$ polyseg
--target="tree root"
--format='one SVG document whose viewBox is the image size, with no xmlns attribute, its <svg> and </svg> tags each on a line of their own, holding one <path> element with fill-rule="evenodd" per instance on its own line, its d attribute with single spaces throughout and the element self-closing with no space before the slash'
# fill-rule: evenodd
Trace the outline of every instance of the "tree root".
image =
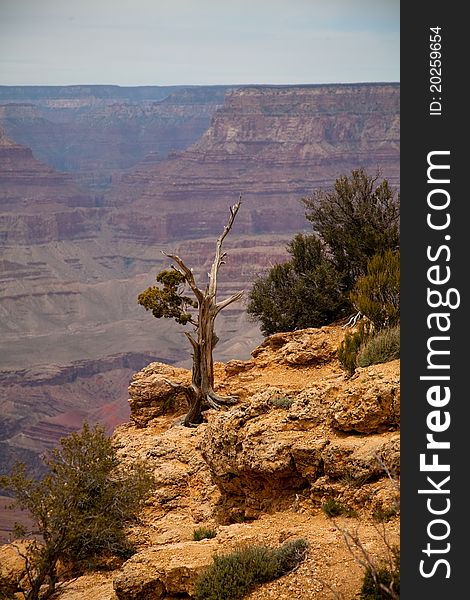
<svg viewBox="0 0 470 600">
<path fill-rule="evenodd" d="M 208 398 L 210 398 L 216 403 L 220 405 L 232 405 L 238 402 L 239 398 L 238 396 L 228 396 L 224 397 L 217 394 L 212 390 L 208 393 Z"/>
<path fill-rule="evenodd" d="M 197 427 L 199 423 L 195 423 L 190 419 L 198 415 L 193 406 L 197 403 L 197 393 L 193 386 L 184 385 L 179 383 L 175 383 L 167 379 L 163 380 L 177 392 L 183 392 L 186 396 L 190 409 L 182 421 L 185 426 L 190 427 Z M 233 405 L 239 401 L 238 396 L 230 396 L 224 397 L 217 394 L 212 390 L 210 390 L 202 401 L 201 404 L 201 412 L 204 410 L 211 409 L 220 410 L 221 406 Z"/>
<path fill-rule="evenodd" d="M 207 395 L 204 402 L 204 408 L 212 408 L 218 410 L 220 409 L 220 404 L 219 404 L 212 399 L 210 395 Z"/>
</svg>

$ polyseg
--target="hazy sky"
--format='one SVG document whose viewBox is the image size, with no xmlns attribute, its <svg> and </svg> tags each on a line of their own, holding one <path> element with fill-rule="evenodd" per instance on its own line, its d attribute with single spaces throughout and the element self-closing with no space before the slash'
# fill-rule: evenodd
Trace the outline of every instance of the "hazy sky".
<svg viewBox="0 0 470 600">
<path fill-rule="evenodd" d="M 399 0 L 0 0 L 0 84 L 17 85 L 115 84 L 128 85 L 218 84 L 266 83 L 279 84 L 399 81 Z"/>
</svg>

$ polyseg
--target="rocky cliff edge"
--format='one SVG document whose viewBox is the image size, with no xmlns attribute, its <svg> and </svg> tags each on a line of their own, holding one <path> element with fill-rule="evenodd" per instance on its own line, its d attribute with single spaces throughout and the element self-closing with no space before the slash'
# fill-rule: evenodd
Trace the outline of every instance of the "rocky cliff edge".
<svg viewBox="0 0 470 600">
<path fill-rule="evenodd" d="M 131 468 L 134 460 L 143 459 L 153 468 L 157 481 L 156 491 L 130 534 L 139 551 L 116 571 L 89 574 L 69 584 L 57 597 L 63 600 L 147 600 L 193 596 L 196 577 L 212 560 L 213 553 L 225 553 L 243 543 L 277 544 L 301 536 L 311 543 L 308 558 L 293 572 L 250 593 L 248 600 L 352 598 L 360 589 L 363 571 L 359 563 L 359 547 L 344 543 L 349 534 L 356 537 L 372 561 L 382 560 L 399 540 L 400 389 L 398 360 L 360 369 L 349 379 L 342 370 L 335 354 L 345 332 L 339 325 L 272 335 L 253 351 L 251 360 L 215 364 L 216 392 L 239 396 L 239 403 L 229 409 L 206 412 L 207 422 L 194 429 L 181 426 L 181 418 L 186 410 L 184 396 L 178 396 L 167 382 L 190 383 L 190 371 L 155 362 L 134 375 L 129 387 L 131 419 L 112 434 L 120 456 Z M 202 526 L 216 531 L 216 537 L 194 542 L 194 530 Z M 344 513 L 331 519 L 323 510 L 326 502 L 340 504 Z"/>
</svg>

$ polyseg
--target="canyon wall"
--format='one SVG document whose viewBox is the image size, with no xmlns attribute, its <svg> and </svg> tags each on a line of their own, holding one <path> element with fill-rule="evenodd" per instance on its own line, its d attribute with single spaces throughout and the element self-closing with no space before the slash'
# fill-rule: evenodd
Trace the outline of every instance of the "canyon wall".
<svg viewBox="0 0 470 600">
<path fill-rule="evenodd" d="M 77 181 L 99 197 L 109 186 L 113 172 L 131 167 L 144 160 L 151 164 L 165 159 L 170 151 L 184 149 L 200 137 L 209 126 L 212 114 L 223 104 L 225 92 L 230 88 L 222 86 L 195 88 L 166 87 L 144 90 L 140 88 L 119 88 L 112 86 L 100 86 L 78 87 L 73 95 L 74 88 L 54 88 L 26 88 L 20 93 L 21 89 L 0 87 L 0 124 L 13 139 L 31 148 L 38 159 L 59 170 L 72 173 Z"/>
<path fill-rule="evenodd" d="M 45 93 L 33 99 L 29 90 L 12 98 L 0 87 L 0 110 L 9 132 L 0 136 L 0 242 L 1 246 L 0 301 L 1 407 L 5 425 L 0 432 L 0 442 L 8 452 L 7 467 L 16 456 L 39 452 L 86 418 L 104 420 L 110 427 L 127 414 L 125 387 L 131 372 L 154 360 L 189 366 L 190 358 L 182 328 L 167 320 L 158 321 L 136 304 L 137 294 L 153 283 L 156 272 L 168 264 L 160 250 L 178 253 L 193 269 L 202 286 L 213 257 L 215 239 L 227 220 L 229 206 L 243 193 L 243 204 L 234 227 L 226 241 L 227 260 L 220 273 L 220 298 L 239 289 L 248 290 L 255 276 L 286 257 L 286 244 L 297 231 L 310 231 L 300 199 L 355 168 L 364 167 L 374 174 L 377 169 L 397 187 L 399 183 L 399 84 L 360 84 L 230 89 L 199 88 L 166 90 L 157 100 L 139 91 L 133 98 L 102 97 L 94 89 Z M 247 319 L 242 301 L 218 317 L 217 360 L 244 359 L 262 338 L 257 325 Z M 77 149 L 65 158 L 76 166 L 58 171 L 55 161 L 64 142 L 72 146 L 75 138 Z M 97 170 L 111 181 L 102 186 L 103 179 L 87 169 L 95 161 Z M 105 393 L 99 377 L 109 378 Z M 123 140 L 122 153 L 107 150 L 119 146 Z M 31 126 L 20 127 L 22 114 Z M 131 166 L 130 157 L 144 159 Z M 23 144 L 28 134 L 32 144 Z"/>
</svg>

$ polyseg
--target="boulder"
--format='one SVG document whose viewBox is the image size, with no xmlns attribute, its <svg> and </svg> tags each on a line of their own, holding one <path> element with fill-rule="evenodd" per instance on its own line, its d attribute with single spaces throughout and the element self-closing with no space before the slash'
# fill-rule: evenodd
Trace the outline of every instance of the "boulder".
<svg viewBox="0 0 470 600">
<path fill-rule="evenodd" d="M 319 328 L 309 328 L 293 332 L 283 333 L 277 333 L 270 336 L 252 352 L 252 356 L 258 359 L 267 354 L 275 353 L 276 362 L 294 366 L 317 365 L 327 364 L 336 358 L 337 348 L 345 332 L 331 326 L 326 326 Z"/>
<path fill-rule="evenodd" d="M 125 563 L 113 582 L 115 593 L 120 600 L 159 600 L 167 595 L 174 595 L 187 594 L 193 597 L 195 583 L 201 572 L 212 563 L 213 556 L 219 545 L 215 539 L 197 541 L 189 541 L 157 547 L 151 547 L 137 554 Z"/>
<path fill-rule="evenodd" d="M 144 427 L 152 420 L 165 414 L 180 414 L 185 413 L 188 407 L 186 397 L 182 389 L 172 386 L 180 386 L 189 385 L 191 381 L 191 374 L 188 370 L 167 365 L 163 363 L 153 362 L 134 375 L 128 389 L 130 397 L 129 402 L 131 411 L 130 418 L 133 423 L 140 427 Z"/>
<path fill-rule="evenodd" d="M 322 453 L 322 457 L 325 475 L 332 479 L 341 479 L 347 484 L 354 481 L 358 483 L 386 476 L 390 474 L 395 476 L 399 475 L 400 459 L 400 437 L 398 431 L 379 435 L 363 436 L 350 436 L 346 438 L 338 438 L 331 441 L 329 445 L 325 447 Z"/>
<path fill-rule="evenodd" d="M 400 421 L 400 380 L 397 367 L 399 362 L 398 360 L 391 363 L 375 365 L 357 370 L 355 376 L 338 387 L 329 391 L 332 402 L 330 410 L 331 422 L 335 428 L 345 432 L 374 433 L 398 428 Z"/>
</svg>

